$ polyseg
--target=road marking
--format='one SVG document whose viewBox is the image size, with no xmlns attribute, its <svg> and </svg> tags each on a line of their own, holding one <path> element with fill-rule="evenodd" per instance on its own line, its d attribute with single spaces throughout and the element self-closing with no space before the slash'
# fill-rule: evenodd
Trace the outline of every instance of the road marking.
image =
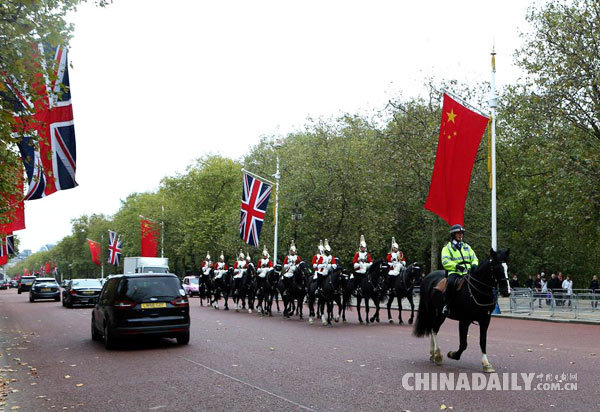
<svg viewBox="0 0 600 412">
<path fill-rule="evenodd" d="M 302 409 L 312 411 L 316 411 L 309 407 L 302 405 L 284 397 L 276 394 L 252 384 L 246 382 L 222 372 L 219 371 L 190 359 L 180 356 L 181 359 L 185 360 L 194 364 L 202 367 L 210 371 L 225 377 L 252 388 L 284 401 L 294 405 Z"/>
</svg>

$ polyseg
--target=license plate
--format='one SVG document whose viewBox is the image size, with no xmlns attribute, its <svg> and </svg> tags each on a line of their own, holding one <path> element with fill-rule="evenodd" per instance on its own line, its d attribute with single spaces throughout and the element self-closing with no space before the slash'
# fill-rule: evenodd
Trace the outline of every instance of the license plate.
<svg viewBox="0 0 600 412">
<path fill-rule="evenodd" d="M 94 291 L 83 291 L 83 294 L 94 294 Z"/>
<path fill-rule="evenodd" d="M 142 309 L 162 308 L 164 308 L 166 307 L 166 302 L 159 302 L 155 303 L 142 303 L 141 306 Z"/>
<path fill-rule="evenodd" d="M 50 292 L 51 290 L 51 288 L 42 288 L 41 291 L 44 292 Z"/>
</svg>

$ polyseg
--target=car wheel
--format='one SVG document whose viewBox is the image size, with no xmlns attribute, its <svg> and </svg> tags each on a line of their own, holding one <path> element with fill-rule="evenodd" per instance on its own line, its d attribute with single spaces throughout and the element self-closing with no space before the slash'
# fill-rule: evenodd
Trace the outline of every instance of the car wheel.
<svg viewBox="0 0 600 412">
<path fill-rule="evenodd" d="M 30 295 L 29 298 L 29 302 L 34 302 L 34 300 L 33 296 Z"/>
<path fill-rule="evenodd" d="M 57 296 L 56 298 L 55 296 L 55 301 L 57 302 L 61 300 L 60 297 L 61 296 Z"/>
<path fill-rule="evenodd" d="M 92 319 L 91 324 L 91 332 L 92 340 L 95 341 L 101 341 L 102 339 L 95 326 L 95 322 L 93 317 Z"/>
<path fill-rule="evenodd" d="M 115 348 L 115 343 L 114 338 L 110 332 L 110 330 L 106 324 L 105 323 L 103 333 L 104 345 L 106 349 L 110 350 Z"/>
<path fill-rule="evenodd" d="M 65 304 L 67 308 L 71 308 L 73 307 L 73 303 L 72 303 L 71 299 L 68 299 Z"/>
<path fill-rule="evenodd" d="M 18 289 L 18 294 L 21 294 L 22 293 L 21 289 Z"/>
<path fill-rule="evenodd" d="M 190 332 L 188 331 L 182 333 L 176 337 L 177 343 L 181 345 L 186 345 L 189 343 L 190 339 Z"/>
<path fill-rule="evenodd" d="M 66 304 L 64 296 L 62 299 L 62 306 L 65 307 L 66 307 Z"/>
</svg>

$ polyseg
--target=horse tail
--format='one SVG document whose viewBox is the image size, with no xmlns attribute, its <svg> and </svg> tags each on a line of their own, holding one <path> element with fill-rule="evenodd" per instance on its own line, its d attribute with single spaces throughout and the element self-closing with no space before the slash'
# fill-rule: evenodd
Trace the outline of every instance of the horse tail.
<svg viewBox="0 0 600 412">
<path fill-rule="evenodd" d="M 425 285 L 424 281 L 421 286 L 419 303 L 417 316 L 413 332 L 413 335 L 417 337 L 422 337 L 426 336 L 430 334 L 433 328 L 433 320 L 431 314 L 428 309 L 427 301 L 429 298 Z"/>
</svg>

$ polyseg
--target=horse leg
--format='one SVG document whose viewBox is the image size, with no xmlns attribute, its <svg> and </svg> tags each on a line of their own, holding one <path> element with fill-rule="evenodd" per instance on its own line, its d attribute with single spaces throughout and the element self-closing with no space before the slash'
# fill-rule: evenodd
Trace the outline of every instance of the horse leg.
<svg viewBox="0 0 600 412">
<path fill-rule="evenodd" d="M 398 321 L 399 325 L 403 325 L 404 323 L 402 319 L 402 297 L 400 294 L 397 299 L 398 303 L 398 310 L 399 316 Z"/>
<path fill-rule="evenodd" d="M 368 325 L 370 323 L 369 316 L 369 297 L 367 296 L 366 295 L 364 299 L 365 301 L 365 320 Z M 372 320 L 371 321 L 372 323 Z"/>
<path fill-rule="evenodd" d="M 391 314 L 391 308 L 395 295 L 394 295 L 390 293 L 390 297 L 388 300 L 387 305 L 388 321 L 389 323 L 393 323 L 393 320 Z"/>
<path fill-rule="evenodd" d="M 460 342 L 458 351 L 454 352 L 455 351 L 450 351 L 447 355 L 449 359 L 459 360 L 462 354 L 467 347 L 467 338 L 468 330 L 470 325 L 470 321 L 466 320 L 459 320 L 459 336 Z"/>
<path fill-rule="evenodd" d="M 432 330 L 431 334 L 430 357 L 430 361 L 435 363 L 436 365 L 440 365 L 443 363 L 443 359 L 439 345 L 436 332 Z"/>
<path fill-rule="evenodd" d="M 363 322 L 361 314 L 361 302 L 362 298 L 359 294 L 359 296 L 357 296 L 357 310 L 359 322 L 361 324 L 363 324 Z"/>
<path fill-rule="evenodd" d="M 298 302 L 299 312 L 299 318 L 302 319 L 303 319 L 303 309 L 304 299 L 304 295 L 300 295 Z"/>
<path fill-rule="evenodd" d="M 380 300 L 379 296 L 376 296 L 375 304 L 376 308 L 375 314 L 373 318 L 378 324 L 380 321 L 379 315 L 380 309 Z"/>
<path fill-rule="evenodd" d="M 277 310 L 277 312 L 280 312 L 279 301 L 279 295 L 277 292 L 275 295 L 275 299 Z"/>
<path fill-rule="evenodd" d="M 327 312 L 326 314 L 326 303 L 323 297 L 322 297 L 320 298 L 319 299 L 319 310 L 323 326 L 324 325 L 326 325 L 328 320 L 327 318 L 328 314 Z"/>
<path fill-rule="evenodd" d="M 407 298 L 411 306 L 411 315 L 408 322 L 410 326 L 411 325 L 413 324 L 414 314 L 414 310 L 415 306 L 414 304 L 412 292 L 411 294 L 410 292 Z"/>
<path fill-rule="evenodd" d="M 482 353 L 482 364 L 484 372 L 489 373 L 496 372 L 492 365 L 489 361 L 486 352 L 487 332 L 491 318 L 487 316 L 487 318 L 479 321 L 480 331 L 480 346 Z"/>
<path fill-rule="evenodd" d="M 309 323 L 312 324 L 313 322 L 313 318 L 315 317 L 314 306 L 314 295 L 309 294 L 308 300 L 309 312 Z"/>
<path fill-rule="evenodd" d="M 338 314 L 335 318 L 334 316 L 334 320 L 336 323 L 339 322 L 340 316 L 341 316 L 342 306 L 341 297 L 342 296 L 338 295 L 334 298 L 338 308 Z"/>
</svg>

